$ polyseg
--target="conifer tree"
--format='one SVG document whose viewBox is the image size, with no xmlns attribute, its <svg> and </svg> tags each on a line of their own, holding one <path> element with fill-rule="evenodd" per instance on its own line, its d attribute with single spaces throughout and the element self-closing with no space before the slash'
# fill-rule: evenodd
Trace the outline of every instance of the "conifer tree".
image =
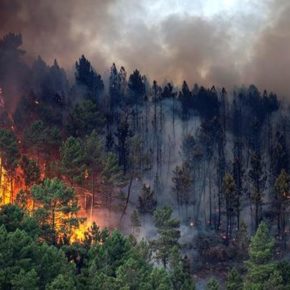
<svg viewBox="0 0 290 290">
<path fill-rule="evenodd" d="M 272 260 L 274 244 L 274 240 L 271 236 L 268 227 L 265 222 L 261 222 L 258 228 L 256 234 L 252 238 L 250 243 L 249 252 L 249 259 L 246 263 L 247 269 L 248 271 L 246 276 L 244 288 L 247 289 L 264 289 L 265 284 L 270 278 L 271 274 L 273 274 L 276 266 Z"/>
<path fill-rule="evenodd" d="M 185 270 L 184 260 L 181 257 L 179 249 L 176 247 L 174 247 L 171 252 L 170 259 L 169 258 L 170 272 L 170 276 L 173 286 L 174 290 L 194 290 L 195 286 L 192 280 L 190 273 L 186 271 Z"/>
<path fill-rule="evenodd" d="M 76 215 L 79 209 L 75 192 L 72 188 L 68 187 L 61 181 L 55 178 L 56 179 L 45 179 L 42 184 L 34 185 L 31 189 L 33 199 L 36 204 L 36 209 L 33 214 L 41 226 L 44 235 L 50 243 L 56 244 L 59 238 L 63 236 L 64 234 L 69 235 L 74 227 L 78 227 L 81 220 Z"/>
<path fill-rule="evenodd" d="M 173 187 L 172 189 L 176 196 L 177 204 L 179 208 L 183 206 L 185 206 L 186 212 L 186 216 L 188 211 L 187 209 L 190 201 L 190 195 L 193 182 L 189 165 L 185 162 L 181 167 L 177 166 L 176 165 L 176 169 L 173 172 L 172 183 L 173 181 Z"/>
<path fill-rule="evenodd" d="M 219 284 L 217 280 L 213 278 L 211 278 L 208 282 L 206 286 L 206 290 L 219 290 L 220 288 Z"/>
<path fill-rule="evenodd" d="M 178 240 L 180 237 L 179 225 L 181 225 L 177 219 L 172 218 L 172 209 L 169 207 L 164 207 L 162 208 L 158 208 L 154 213 L 154 222 L 157 229 L 158 235 L 158 239 L 152 241 L 152 245 L 155 252 L 155 256 L 157 261 L 161 261 L 165 269 L 167 267 L 168 261 L 172 250 L 175 246 L 179 248 Z"/>
<path fill-rule="evenodd" d="M 226 289 L 229 290 L 242 290 L 243 288 L 243 282 L 242 278 L 239 273 L 234 267 L 228 274 L 228 276 L 226 282 Z"/>
</svg>

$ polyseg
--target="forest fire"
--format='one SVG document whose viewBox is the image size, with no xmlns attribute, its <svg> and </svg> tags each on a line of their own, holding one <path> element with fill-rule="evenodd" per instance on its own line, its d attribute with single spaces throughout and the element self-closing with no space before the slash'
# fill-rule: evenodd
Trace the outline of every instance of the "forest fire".
<svg viewBox="0 0 290 290">
<path fill-rule="evenodd" d="M 0 204 L 3 205 L 13 202 L 12 197 L 13 199 L 13 178 L 10 177 L 7 172 L 3 166 L 1 157 L 0 159 Z"/>
<path fill-rule="evenodd" d="M 273 289 L 290 290 L 290 56 L 290 0 L 255 0 L 249 1 L 229 0 L 155 1 L 143 0 L 101 1 L 0 0 L 0 289 L 45 290 L 107 289 L 162 290 Z"/>
<path fill-rule="evenodd" d="M 10 176 L 7 171 L 4 167 L 2 163 L 2 159 L 0 157 L 0 206 L 17 203 L 20 204 L 25 198 L 25 206 L 27 211 L 31 214 L 37 209 L 41 207 L 38 203 L 33 200 L 31 196 L 25 195 L 24 197 L 20 196 L 27 191 L 24 180 L 23 173 L 20 167 L 16 168 L 16 172 L 15 176 Z M 92 224 L 87 217 L 88 217 L 87 209 L 81 206 L 85 206 L 86 202 L 85 197 L 79 196 L 76 192 L 78 200 L 78 204 L 80 208 L 79 212 L 77 213 L 77 217 L 81 219 L 78 226 L 73 226 L 68 230 L 71 232 L 70 237 L 70 243 L 83 241 L 85 237 L 85 233 Z M 65 214 L 61 212 L 56 212 L 53 218 L 53 223 L 55 224 L 55 228 L 57 232 L 61 230 L 62 225 L 65 220 L 69 218 L 69 214 Z M 45 177 L 43 171 L 41 175 L 44 180 Z"/>
</svg>

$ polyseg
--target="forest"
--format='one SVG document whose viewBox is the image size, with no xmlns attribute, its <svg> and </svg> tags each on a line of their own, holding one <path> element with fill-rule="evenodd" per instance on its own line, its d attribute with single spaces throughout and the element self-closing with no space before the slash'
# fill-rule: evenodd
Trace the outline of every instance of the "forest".
<svg viewBox="0 0 290 290">
<path fill-rule="evenodd" d="M 161 84 L 137 70 L 130 72 L 114 63 L 102 76 L 83 54 L 75 61 L 73 74 L 69 75 L 56 61 L 50 66 L 40 56 L 32 61 L 25 59 L 21 34 L 8 33 L 0 41 L 0 285 L 0 289 L 46 290 L 59 289 L 185 290 L 198 289 L 257 290 L 290 289 L 290 262 L 288 253 L 290 246 L 290 177 L 289 173 L 290 133 L 290 110 L 289 101 L 254 85 L 229 88 L 208 87 L 184 82 L 179 86 L 168 80 Z"/>
</svg>

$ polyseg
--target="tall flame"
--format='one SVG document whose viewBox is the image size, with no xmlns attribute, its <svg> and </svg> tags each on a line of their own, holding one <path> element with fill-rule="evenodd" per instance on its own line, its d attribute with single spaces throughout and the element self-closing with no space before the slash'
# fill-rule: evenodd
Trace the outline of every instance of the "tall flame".
<svg viewBox="0 0 290 290">
<path fill-rule="evenodd" d="M 2 159 L 0 157 L 0 205 L 4 205 L 12 202 L 13 192 L 13 179 L 9 177 L 9 176 L 2 163 Z"/>
</svg>

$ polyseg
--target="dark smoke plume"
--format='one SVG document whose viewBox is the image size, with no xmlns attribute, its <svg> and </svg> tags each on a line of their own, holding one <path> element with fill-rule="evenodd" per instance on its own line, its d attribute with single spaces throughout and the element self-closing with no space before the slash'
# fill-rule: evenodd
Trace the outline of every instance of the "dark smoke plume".
<svg viewBox="0 0 290 290">
<path fill-rule="evenodd" d="M 227 86 L 229 89 L 235 85 L 255 83 L 262 89 L 274 90 L 280 94 L 289 95 L 290 89 L 288 85 L 290 61 L 289 53 L 290 43 L 290 17 L 290 2 L 285 0 L 245 1 L 239 5 L 245 8 L 240 12 L 230 13 L 224 12 L 208 17 L 197 14 L 169 12 L 169 1 L 160 1 L 160 19 L 154 21 L 146 15 L 155 2 L 150 0 L 137 1 L 127 0 L 87 0 L 83 1 L 73 0 L 54 1 L 44 0 L 0 0 L 0 35 L 10 32 L 22 33 L 24 41 L 24 48 L 27 52 L 27 59 L 41 55 L 45 61 L 52 63 L 55 57 L 63 67 L 71 71 L 75 62 L 81 54 L 85 54 L 101 74 L 108 69 L 112 62 L 125 66 L 128 72 L 138 67 L 144 74 L 159 81 L 170 80 L 180 83 L 184 79 L 191 83 L 195 82 L 206 85 Z M 196 0 L 196 7 L 202 6 L 202 1 Z"/>
</svg>

